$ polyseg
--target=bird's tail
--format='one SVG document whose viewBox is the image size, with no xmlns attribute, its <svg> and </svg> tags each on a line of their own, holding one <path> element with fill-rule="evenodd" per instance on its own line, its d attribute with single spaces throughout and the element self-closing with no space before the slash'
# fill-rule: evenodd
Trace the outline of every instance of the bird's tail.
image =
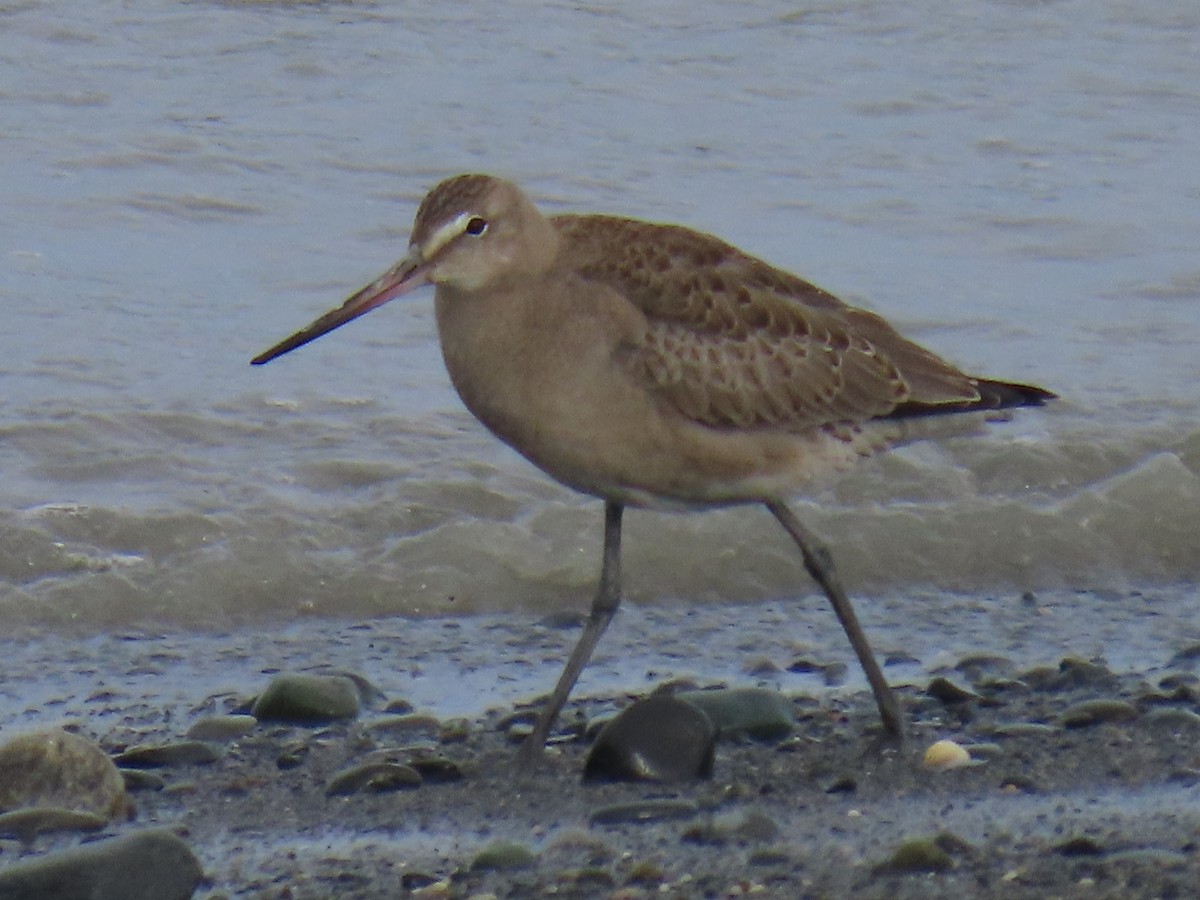
<svg viewBox="0 0 1200 900">
<path fill-rule="evenodd" d="M 978 392 L 978 398 L 936 403 L 913 401 L 901 403 L 886 417 L 900 419 L 953 413 L 998 410 L 1020 407 L 1042 406 L 1059 395 L 1034 385 L 976 378 L 971 380 Z"/>
</svg>

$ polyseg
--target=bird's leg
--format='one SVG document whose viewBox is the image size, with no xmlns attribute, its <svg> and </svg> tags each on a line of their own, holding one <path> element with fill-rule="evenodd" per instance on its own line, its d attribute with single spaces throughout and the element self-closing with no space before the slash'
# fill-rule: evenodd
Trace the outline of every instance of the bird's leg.
<svg viewBox="0 0 1200 900">
<path fill-rule="evenodd" d="M 588 662 L 599 639 L 606 629 L 619 606 L 621 598 L 620 577 L 620 547 L 623 504 L 613 501 L 606 501 L 603 559 L 599 586 L 582 633 L 564 668 L 552 693 L 539 715 L 532 732 L 524 742 L 518 757 L 521 766 L 527 768 L 536 764 L 542 755 L 546 739 L 580 674 Z"/>
<path fill-rule="evenodd" d="M 800 548 L 806 569 L 826 594 L 859 660 L 876 700 L 885 731 L 898 738 L 903 738 L 903 720 L 898 703 L 882 672 L 851 604 L 842 587 L 830 553 L 812 532 L 804 526 L 790 509 L 782 501 L 772 500 L 765 504 Z"/>
</svg>

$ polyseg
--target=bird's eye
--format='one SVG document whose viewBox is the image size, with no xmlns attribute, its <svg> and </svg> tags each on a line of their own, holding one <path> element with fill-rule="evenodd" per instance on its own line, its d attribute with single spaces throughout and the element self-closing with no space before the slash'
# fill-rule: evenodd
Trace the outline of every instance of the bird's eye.
<svg viewBox="0 0 1200 900">
<path fill-rule="evenodd" d="M 488 227 L 488 222 L 480 217 L 476 216 L 469 219 L 465 228 L 466 233 L 473 236 L 479 236 L 485 233 Z"/>
</svg>

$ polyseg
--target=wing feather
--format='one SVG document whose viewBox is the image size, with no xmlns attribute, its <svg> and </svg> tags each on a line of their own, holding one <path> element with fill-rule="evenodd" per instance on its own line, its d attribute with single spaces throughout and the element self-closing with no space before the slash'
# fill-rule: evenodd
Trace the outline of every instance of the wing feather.
<svg viewBox="0 0 1200 900">
<path fill-rule="evenodd" d="M 678 227 L 603 216 L 557 216 L 553 220 L 563 238 L 568 263 L 584 278 L 609 285 L 644 314 L 647 325 L 636 355 L 649 387 L 686 417 L 717 427 L 747 428 L 769 427 L 800 431 L 841 422 L 858 422 L 924 406 L 972 404 L 980 398 L 974 379 L 900 335 L 878 315 L 848 306 L 824 290 L 746 254 L 712 236 Z"/>
</svg>

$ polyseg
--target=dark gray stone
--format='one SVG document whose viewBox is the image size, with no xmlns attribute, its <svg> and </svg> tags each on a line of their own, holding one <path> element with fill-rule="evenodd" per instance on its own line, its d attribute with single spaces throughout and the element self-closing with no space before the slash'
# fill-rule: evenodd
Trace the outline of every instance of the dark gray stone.
<svg viewBox="0 0 1200 900">
<path fill-rule="evenodd" d="M 657 695 L 636 702 L 624 710 L 602 729 L 589 753 L 584 772 L 584 779 L 631 780 L 669 782 L 711 776 L 716 729 L 708 717 L 696 706 L 671 696 Z"/>
</svg>

